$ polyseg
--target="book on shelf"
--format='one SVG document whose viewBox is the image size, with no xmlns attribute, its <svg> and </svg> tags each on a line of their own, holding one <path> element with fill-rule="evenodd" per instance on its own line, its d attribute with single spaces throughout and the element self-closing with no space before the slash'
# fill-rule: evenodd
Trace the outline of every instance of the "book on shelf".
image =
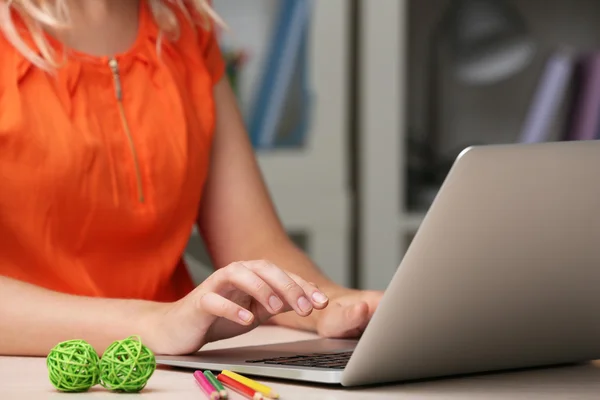
<svg viewBox="0 0 600 400">
<path fill-rule="evenodd" d="M 600 52 L 588 54 L 579 54 L 569 50 L 560 49 L 549 56 L 538 82 L 519 137 L 520 143 L 535 143 L 549 141 L 593 140 L 600 139 Z M 559 122 L 562 126 L 557 135 L 553 133 L 553 128 Z"/>
<path fill-rule="evenodd" d="M 556 119 L 561 107 L 565 102 L 573 76 L 573 71 L 577 62 L 576 56 L 571 52 L 561 50 L 551 55 L 546 63 L 542 74 L 539 80 L 520 135 L 520 142 L 525 143 L 534 143 L 548 141 L 551 137 L 552 125 L 557 123 Z"/>
<path fill-rule="evenodd" d="M 578 81 L 577 94 L 572 115 L 571 124 L 567 128 L 565 140 L 590 140 L 599 139 L 598 134 L 600 124 L 600 52 L 596 53 L 588 54 L 582 56 L 580 61 L 581 65 L 581 76 Z"/>
<path fill-rule="evenodd" d="M 312 7 L 312 0 L 280 0 L 279 5 L 279 10 L 268 53 L 266 57 L 249 117 L 249 131 L 251 140 L 254 147 L 260 149 L 269 149 L 282 144 L 299 143 L 303 141 L 306 130 L 309 113 L 309 98 L 306 80 L 306 47 L 309 23 Z"/>
</svg>

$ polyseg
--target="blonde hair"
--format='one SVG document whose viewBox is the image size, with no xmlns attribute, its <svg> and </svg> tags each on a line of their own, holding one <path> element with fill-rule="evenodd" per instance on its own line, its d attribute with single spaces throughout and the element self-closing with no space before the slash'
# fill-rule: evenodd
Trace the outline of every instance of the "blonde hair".
<svg viewBox="0 0 600 400">
<path fill-rule="evenodd" d="M 11 44 L 25 57 L 38 67 L 48 70 L 59 65 L 55 55 L 44 34 L 44 29 L 65 29 L 69 27 L 70 16 L 69 18 L 68 0 L 0 0 L 0 30 Z M 147 1 L 153 17 L 160 31 L 160 35 L 157 45 L 157 51 L 160 51 L 160 43 L 163 36 L 170 40 L 176 40 L 180 32 L 179 22 L 172 7 L 177 7 L 190 21 L 194 23 L 191 13 L 200 15 L 203 21 L 202 25 L 206 29 L 210 27 L 210 20 L 216 21 L 218 25 L 224 26 L 223 22 L 210 6 L 207 0 L 139 0 Z M 19 34 L 12 18 L 12 9 L 22 18 L 38 50 L 30 48 Z"/>
</svg>

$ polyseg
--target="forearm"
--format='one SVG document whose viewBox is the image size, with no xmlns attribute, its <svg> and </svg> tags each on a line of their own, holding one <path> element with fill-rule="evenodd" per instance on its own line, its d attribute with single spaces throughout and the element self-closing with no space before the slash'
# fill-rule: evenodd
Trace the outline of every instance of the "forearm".
<svg viewBox="0 0 600 400">
<path fill-rule="evenodd" d="M 198 225 L 215 266 L 219 268 L 240 260 L 269 260 L 281 269 L 291 272 L 319 286 L 327 295 L 341 289 L 329 279 L 288 239 L 268 192 L 245 129 L 242 116 L 238 109 L 235 95 L 225 78 L 216 85 L 214 91 L 216 110 L 216 121 L 210 168 L 204 191 L 198 219 Z M 308 318 L 292 317 L 291 314 L 272 319 L 287 325 L 310 329 L 314 326 L 314 316 Z"/>
<path fill-rule="evenodd" d="M 146 318 L 153 303 L 134 300 L 122 300 L 104 299 L 74 296 L 55 292 L 8 278 L 0 276 L 0 355 L 45 356 L 53 346 L 62 341 L 73 339 L 85 339 L 100 353 L 113 341 L 135 334 L 141 334 Z"/>
</svg>

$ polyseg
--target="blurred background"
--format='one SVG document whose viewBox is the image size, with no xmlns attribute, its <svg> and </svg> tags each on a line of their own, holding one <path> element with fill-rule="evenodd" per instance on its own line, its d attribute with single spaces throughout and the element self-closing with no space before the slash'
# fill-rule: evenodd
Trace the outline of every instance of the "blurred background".
<svg viewBox="0 0 600 400">
<path fill-rule="evenodd" d="M 228 64 L 228 74 L 236 92 L 263 173 L 280 216 L 290 235 L 336 283 L 367 289 L 385 289 L 451 165 L 459 152 L 469 145 L 600 139 L 600 24 L 600 1 L 592 0 L 213 0 L 213 5 L 231 29 L 219 33 L 219 40 Z M 200 239 L 195 233 L 188 246 L 187 259 L 198 282 L 210 274 L 210 262 Z"/>
</svg>

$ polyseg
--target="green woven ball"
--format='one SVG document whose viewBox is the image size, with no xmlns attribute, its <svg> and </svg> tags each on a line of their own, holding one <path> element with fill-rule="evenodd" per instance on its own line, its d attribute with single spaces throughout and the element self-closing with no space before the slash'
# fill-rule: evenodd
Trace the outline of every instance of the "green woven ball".
<svg viewBox="0 0 600 400">
<path fill-rule="evenodd" d="M 54 387 L 63 392 L 83 392 L 88 390 L 99 382 L 99 368 L 98 370 L 99 359 L 98 355 L 92 346 L 84 340 L 69 340 L 58 344 L 50 351 L 47 357 L 46 362 L 49 373 L 49 378 Z"/>
<path fill-rule="evenodd" d="M 99 366 L 100 370 L 100 384 L 107 389 L 122 392 L 139 392 L 144 388 L 156 369 L 156 360 L 153 352 L 144 345 L 143 345 L 138 336 L 131 336 L 123 340 L 113 342 L 105 351 L 101 358 Z"/>
</svg>

